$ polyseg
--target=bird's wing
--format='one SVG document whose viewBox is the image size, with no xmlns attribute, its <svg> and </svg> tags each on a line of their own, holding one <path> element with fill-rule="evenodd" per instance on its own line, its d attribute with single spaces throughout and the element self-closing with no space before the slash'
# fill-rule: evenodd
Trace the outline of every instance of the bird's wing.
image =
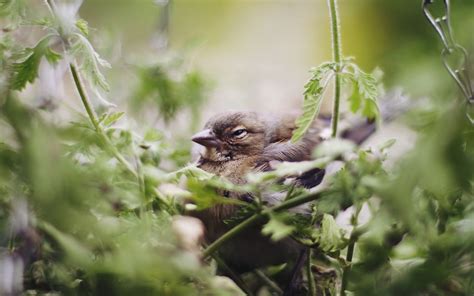
<svg viewBox="0 0 474 296">
<path fill-rule="evenodd" d="M 274 160 L 281 161 L 289 161 L 291 162 L 307 160 L 311 159 L 311 155 L 314 148 L 322 141 L 321 134 L 321 128 L 315 127 L 311 127 L 307 132 L 303 138 L 299 141 L 295 143 L 291 142 L 290 138 L 286 139 L 282 141 L 272 143 L 266 146 L 262 154 L 262 159 L 266 161 L 270 161 Z"/>
</svg>

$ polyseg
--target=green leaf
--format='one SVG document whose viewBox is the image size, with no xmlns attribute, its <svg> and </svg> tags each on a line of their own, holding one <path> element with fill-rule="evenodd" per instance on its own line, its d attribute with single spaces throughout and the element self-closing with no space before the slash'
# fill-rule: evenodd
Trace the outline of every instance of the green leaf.
<svg viewBox="0 0 474 296">
<path fill-rule="evenodd" d="M 209 180 L 215 176 L 214 174 L 208 172 L 201 169 L 194 165 L 190 165 L 183 168 L 169 174 L 167 179 L 177 179 L 184 175 L 184 176 L 191 177 L 195 178 L 201 181 L 205 181 Z"/>
<path fill-rule="evenodd" d="M 284 221 L 288 220 L 288 216 L 283 214 L 270 214 L 270 219 L 268 223 L 263 227 L 262 232 L 265 235 L 269 235 L 273 241 L 277 241 L 282 239 L 293 233 L 295 231 L 295 227 L 287 224 Z"/>
<path fill-rule="evenodd" d="M 12 65 L 13 72 L 12 83 L 12 89 L 17 90 L 22 90 L 28 83 L 32 83 L 38 76 L 38 71 L 41 59 L 44 55 L 49 61 L 56 61 L 60 59 L 60 55 L 56 53 L 49 49 L 48 44 L 50 39 L 54 35 L 47 35 L 38 42 L 34 48 L 27 48 L 23 51 L 22 55 L 23 57 Z"/>
<path fill-rule="evenodd" d="M 114 113 L 111 113 L 106 115 L 103 119 L 101 117 L 101 121 L 105 127 L 108 127 L 112 125 L 120 119 L 124 114 L 124 112 L 118 112 Z"/>
<path fill-rule="evenodd" d="M 324 214 L 321 225 L 321 229 L 320 229 L 318 242 L 321 249 L 326 252 L 333 252 L 343 247 L 344 243 L 342 233 L 333 216 L 328 214 Z"/>
<path fill-rule="evenodd" d="M 145 134 L 144 138 L 142 139 L 146 142 L 155 142 L 159 141 L 163 139 L 163 134 L 157 130 L 155 129 L 149 129 Z"/>
<path fill-rule="evenodd" d="M 71 50 L 72 55 L 83 62 L 79 65 L 86 75 L 91 81 L 94 86 L 99 87 L 108 92 L 110 88 L 104 76 L 100 70 L 100 66 L 110 68 L 110 64 L 105 60 L 101 58 L 87 39 L 82 35 L 77 33 L 73 35 L 76 37 L 76 38 L 72 45 Z"/>
<path fill-rule="evenodd" d="M 330 73 L 334 71 L 336 63 L 331 62 L 327 62 L 312 70 L 312 77 L 310 80 L 305 86 L 303 109 L 303 113 L 295 122 L 297 129 L 293 133 L 291 142 L 296 142 L 303 137 L 306 132 L 311 126 L 312 123 L 319 113 L 322 101 L 322 96 L 327 85 L 327 83 L 323 83 Z"/>
<path fill-rule="evenodd" d="M 52 225 L 42 221 L 42 225 L 43 230 L 53 237 L 58 243 L 67 255 L 69 260 L 75 264 L 79 266 L 86 266 L 91 263 L 93 255 L 82 243 L 72 236 L 68 234 L 64 233 L 60 231 Z"/>
<path fill-rule="evenodd" d="M 381 144 L 378 148 L 381 152 L 383 152 L 388 149 L 392 147 L 396 142 L 397 140 L 393 138 L 392 138 Z"/>
<path fill-rule="evenodd" d="M 0 0 L 0 16 L 4 17 L 12 22 L 18 23 L 25 15 L 26 5 L 25 0 Z"/>
<path fill-rule="evenodd" d="M 51 65 L 55 65 L 61 60 L 62 56 L 61 54 L 53 50 L 49 47 L 48 46 L 45 50 L 44 55 L 47 60 Z"/>
<path fill-rule="evenodd" d="M 75 24 L 79 31 L 87 37 L 89 34 L 88 22 L 83 19 L 78 19 Z"/>
<path fill-rule="evenodd" d="M 350 106 L 350 110 L 354 113 L 361 112 L 366 117 L 370 119 L 376 118 L 378 116 L 379 112 L 377 104 L 377 98 L 379 95 L 379 84 L 375 76 L 375 75 L 364 72 L 354 63 L 348 63 L 345 69 L 349 69 L 342 74 L 345 82 L 348 81 L 352 82 L 353 86 L 352 95 L 348 98 Z"/>
<path fill-rule="evenodd" d="M 218 193 L 215 186 L 214 186 L 208 182 L 203 182 L 196 178 L 188 178 L 187 185 L 187 189 L 191 194 L 190 198 L 196 206 L 197 210 L 201 210 L 217 205 L 221 204 L 234 205 L 247 205 L 237 199 L 224 197 Z"/>
</svg>

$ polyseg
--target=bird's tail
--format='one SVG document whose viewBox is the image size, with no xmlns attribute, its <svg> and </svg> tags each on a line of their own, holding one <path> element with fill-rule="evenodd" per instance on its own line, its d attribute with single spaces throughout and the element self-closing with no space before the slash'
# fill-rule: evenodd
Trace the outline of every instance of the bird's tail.
<svg viewBox="0 0 474 296">
<path fill-rule="evenodd" d="M 394 90 L 379 100 L 380 120 L 381 124 L 388 123 L 397 119 L 404 113 L 412 107 L 412 103 L 408 97 L 403 94 L 401 90 Z M 375 120 L 362 120 L 358 118 L 349 121 L 345 123 L 346 127 L 342 129 L 341 138 L 347 139 L 359 145 L 366 141 L 368 138 L 376 132 L 379 123 Z"/>
</svg>

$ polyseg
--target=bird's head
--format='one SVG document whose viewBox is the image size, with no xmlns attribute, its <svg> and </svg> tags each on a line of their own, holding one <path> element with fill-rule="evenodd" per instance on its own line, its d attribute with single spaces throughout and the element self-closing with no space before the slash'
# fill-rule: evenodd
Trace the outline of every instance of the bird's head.
<svg viewBox="0 0 474 296">
<path fill-rule="evenodd" d="M 193 136 L 191 140 L 205 147 L 205 152 L 201 154 L 206 159 L 214 161 L 226 161 L 250 156 L 259 154 L 265 148 L 265 124 L 255 112 L 230 112 L 213 116 L 205 125 L 204 129 Z"/>
</svg>

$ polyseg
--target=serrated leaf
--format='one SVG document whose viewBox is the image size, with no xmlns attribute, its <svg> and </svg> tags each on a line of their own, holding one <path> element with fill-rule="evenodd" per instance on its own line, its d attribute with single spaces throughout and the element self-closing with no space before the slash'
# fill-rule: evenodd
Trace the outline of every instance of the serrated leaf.
<svg viewBox="0 0 474 296">
<path fill-rule="evenodd" d="M 271 214 L 269 222 L 263 227 L 262 232 L 265 235 L 269 235 L 273 241 L 277 241 L 282 239 L 293 233 L 295 231 L 295 227 L 287 224 L 284 222 L 289 219 L 286 215 L 282 214 Z"/>
<path fill-rule="evenodd" d="M 124 114 L 124 112 L 118 112 L 114 113 L 108 114 L 101 120 L 104 126 L 108 127 L 112 125 L 120 119 Z"/>
<path fill-rule="evenodd" d="M 13 71 L 12 84 L 12 89 L 17 90 L 22 90 L 28 83 L 32 83 L 36 79 L 38 75 L 38 71 L 41 60 L 42 57 L 46 55 L 47 50 L 49 41 L 52 35 L 47 35 L 40 40 L 35 46 L 34 48 L 27 48 L 23 51 L 21 60 L 13 63 L 12 67 Z M 53 58 L 50 52 L 49 54 L 49 58 Z"/>
<path fill-rule="evenodd" d="M 202 210 L 219 204 L 238 205 L 249 205 L 235 198 L 230 198 L 224 197 L 218 193 L 213 183 L 207 182 L 203 182 L 196 178 L 188 178 L 187 183 L 187 188 L 191 195 L 190 197 L 195 205 L 196 205 L 198 210 Z"/>
<path fill-rule="evenodd" d="M 83 36 L 79 34 L 74 34 L 76 39 L 71 48 L 71 53 L 77 58 L 83 62 L 79 65 L 86 75 L 91 81 L 94 86 L 99 87 L 108 92 L 109 90 L 109 86 L 104 76 L 100 70 L 99 66 L 110 68 L 110 64 L 105 60 L 101 58 L 87 39 Z"/>
<path fill-rule="evenodd" d="M 328 214 L 324 214 L 322 219 L 318 242 L 321 249 L 326 252 L 333 252 L 341 248 L 344 244 L 344 243 L 340 227 L 337 225 L 335 220 L 333 216 Z"/>
<path fill-rule="evenodd" d="M 335 63 L 331 62 L 327 62 L 322 64 L 318 67 L 311 70 L 313 77 L 306 83 L 305 87 L 303 107 L 303 114 L 299 117 L 297 119 L 295 123 L 297 128 L 293 133 L 291 141 L 296 142 L 303 137 L 306 132 L 311 126 L 312 123 L 319 113 L 322 101 L 322 96 L 327 85 L 322 82 L 335 68 Z"/>
<path fill-rule="evenodd" d="M 319 113 L 322 101 L 322 95 L 323 89 L 319 88 L 316 95 L 307 95 L 304 97 L 303 110 L 303 114 L 297 119 L 295 123 L 297 128 L 293 133 L 291 141 L 296 142 L 303 137 L 303 136 L 310 127 L 312 123 Z"/>
<path fill-rule="evenodd" d="M 86 20 L 82 19 L 78 19 L 75 24 L 79 31 L 86 36 L 90 35 L 89 34 L 89 30 L 88 23 Z"/>
<path fill-rule="evenodd" d="M 350 81 L 353 85 L 352 95 L 348 98 L 350 106 L 350 110 L 354 113 L 361 112 L 363 116 L 372 119 L 377 117 L 379 113 L 377 102 L 377 98 L 379 94 L 378 87 L 378 81 L 374 75 L 363 71 L 354 63 L 349 63 L 346 68 L 350 70 L 343 73 L 344 81 Z"/>
</svg>

